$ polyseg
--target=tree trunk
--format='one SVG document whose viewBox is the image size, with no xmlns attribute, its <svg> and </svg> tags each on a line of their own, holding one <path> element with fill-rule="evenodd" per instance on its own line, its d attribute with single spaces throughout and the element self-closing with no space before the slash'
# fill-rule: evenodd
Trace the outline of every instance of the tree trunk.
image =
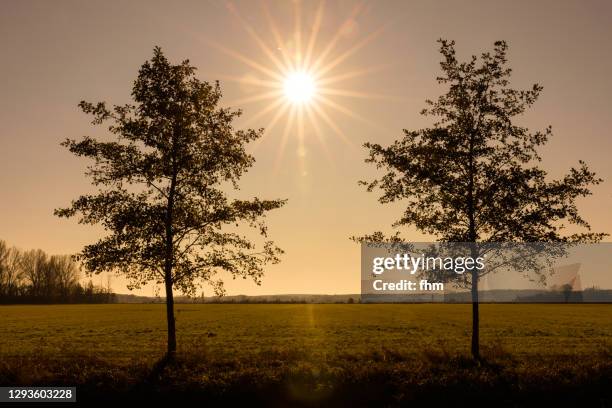
<svg viewBox="0 0 612 408">
<path fill-rule="evenodd" d="M 476 211 L 475 207 L 474 194 L 475 167 L 474 160 L 474 135 L 472 132 L 469 142 L 469 162 L 468 171 L 469 175 L 468 188 L 468 197 L 467 208 L 469 223 L 469 233 L 470 250 L 472 259 L 477 259 L 479 251 L 477 245 L 478 237 L 475 216 Z M 471 276 L 472 314 L 472 331 L 471 352 L 474 359 L 480 360 L 479 345 L 479 314 L 478 291 L 478 270 L 472 267 Z"/>
<path fill-rule="evenodd" d="M 167 210 L 165 222 L 166 238 L 164 277 L 166 292 L 167 326 L 168 330 L 167 359 L 172 361 L 176 354 L 176 334 L 174 308 L 173 289 L 173 276 L 172 276 L 174 248 L 173 247 L 174 236 L 172 227 L 173 223 L 173 217 L 174 203 L 176 188 L 177 170 L 173 163 L 173 173 L 169 189 Z"/>
<path fill-rule="evenodd" d="M 167 357 L 171 360 L 176 354 L 176 330 L 175 326 L 174 305 L 173 293 L 172 284 L 171 280 L 166 279 L 166 298 L 167 320 L 168 343 L 167 344 Z"/>
<path fill-rule="evenodd" d="M 472 330 L 471 349 L 471 353 L 474 359 L 478 360 L 480 359 L 479 344 L 479 310 L 478 287 L 478 273 L 475 269 L 472 272 L 472 285 L 471 289 L 472 301 Z"/>
</svg>

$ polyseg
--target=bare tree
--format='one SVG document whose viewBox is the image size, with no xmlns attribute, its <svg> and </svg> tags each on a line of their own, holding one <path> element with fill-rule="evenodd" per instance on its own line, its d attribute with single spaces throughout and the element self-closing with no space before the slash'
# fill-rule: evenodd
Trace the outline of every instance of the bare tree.
<svg viewBox="0 0 612 408">
<path fill-rule="evenodd" d="M 22 254 L 16 247 L 11 247 L 6 262 L 5 280 L 6 288 L 6 296 L 13 297 L 19 295 L 19 291 L 22 286 L 24 278 L 22 263 Z"/>
<path fill-rule="evenodd" d="M 30 294 L 33 296 L 45 296 L 46 276 L 46 265 L 48 258 L 47 254 L 41 250 L 31 250 L 23 253 L 21 265 L 22 265 L 24 277 L 27 279 L 30 285 Z"/>
<path fill-rule="evenodd" d="M 79 273 L 78 268 L 76 264 L 69 255 L 53 255 L 49 260 L 49 266 L 48 270 L 52 272 L 54 276 L 52 279 L 57 287 L 57 292 L 61 297 L 68 298 L 70 294 L 70 289 L 78 283 Z"/>
</svg>

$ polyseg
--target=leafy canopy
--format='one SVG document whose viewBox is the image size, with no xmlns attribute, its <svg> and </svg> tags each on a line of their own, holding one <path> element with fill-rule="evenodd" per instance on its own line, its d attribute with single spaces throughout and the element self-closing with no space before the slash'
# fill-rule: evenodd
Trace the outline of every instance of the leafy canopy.
<svg viewBox="0 0 612 408">
<path fill-rule="evenodd" d="M 160 49 L 155 47 L 153 58 L 142 65 L 132 90 L 133 104 L 108 108 L 104 102 L 94 104 L 82 101 L 79 105 L 84 112 L 93 116 L 93 125 L 109 122 L 108 130 L 115 135 L 114 141 L 100 141 L 88 136 L 79 141 L 68 139 L 63 143 L 73 154 L 94 160 L 86 173 L 99 188 L 96 194 L 84 195 L 73 201 L 70 207 L 56 210 L 56 215 L 63 217 L 79 215 L 81 224 L 101 224 L 109 234 L 97 242 L 86 246 L 78 256 L 89 272 L 117 271 L 128 277 L 133 287 L 138 287 L 149 281 L 167 282 L 186 293 L 194 293 L 198 281 L 209 281 L 218 292 L 223 292 L 222 281 L 215 276 L 221 271 L 229 272 L 234 277 L 252 278 L 259 284 L 265 264 L 278 262 L 281 250 L 267 239 L 267 230 L 263 219 L 268 211 L 282 206 L 286 200 L 264 200 L 257 198 L 249 200 L 229 199 L 224 190 L 238 189 L 238 180 L 254 164 L 254 158 L 245 151 L 245 145 L 261 136 L 264 129 L 235 130 L 232 123 L 242 112 L 218 106 L 222 95 L 218 82 L 213 85 L 195 78 L 195 69 L 186 60 L 177 65 L 171 65 Z M 242 223 L 254 228 L 265 240 L 260 247 L 234 227 Z"/>
<path fill-rule="evenodd" d="M 457 61 L 453 41 L 440 40 L 442 75 L 436 79 L 449 90 L 435 101 L 426 101 L 428 107 L 421 112 L 436 119 L 431 127 L 417 130 L 404 130 L 403 138 L 386 147 L 373 143 L 365 143 L 370 152 L 367 162 L 387 171 L 382 177 L 369 182 L 361 182 L 369 191 L 380 190 L 379 202 L 383 204 L 401 201 L 406 204 L 402 217 L 394 223 L 394 227 L 410 225 L 445 242 L 586 242 L 599 241 L 605 234 L 591 233 L 589 225 L 577 210 L 576 199 L 590 194 L 590 187 L 601 182 L 582 160 L 561 179 L 549 181 L 546 171 L 537 166 L 541 159 L 537 151 L 552 134 L 551 128 L 534 132 L 516 123 L 516 119 L 535 103 L 543 88 L 537 84 L 524 91 L 509 88 L 511 69 L 506 66 L 507 43 L 496 41 L 493 53 L 487 52 L 466 62 Z M 389 238 L 380 232 L 356 239 L 362 241 L 399 241 L 399 233 Z M 587 232 L 566 234 L 569 224 L 585 228 Z"/>
</svg>

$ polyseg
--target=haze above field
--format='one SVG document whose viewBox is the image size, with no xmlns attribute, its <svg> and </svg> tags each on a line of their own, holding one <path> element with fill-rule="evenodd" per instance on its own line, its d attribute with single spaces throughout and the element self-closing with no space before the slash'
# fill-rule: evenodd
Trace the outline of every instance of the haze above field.
<svg viewBox="0 0 612 408">
<path fill-rule="evenodd" d="M 612 4 L 604 1 L 472 2 L 469 7 L 457 2 L 370 2 L 361 7 L 355 1 L 326 2 L 311 58 L 319 58 L 334 38 L 338 39 L 324 60 L 334 64 L 322 78 L 346 77 L 331 86 L 337 91 L 327 95 L 314 124 L 306 120 L 302 131 L 290 121 L 285 112 L 252 151 L 258 163 L 241 182 L 243 197 L 289 198 L 289 205 L 269 215 L 270 236 L 286 251 L 282 262 L 269 268 L 260 287 L 248 281 L 228 281 L 228 294 L 317 293 L 356 293 L 359 289 L 359 247 L 347 237 L 386 229 L 399 216 L 400 206 L 382 207 L 356 183 L 378 174 L 362 162 L 367 152 L 360 146 L 367 140 L 387 145 L 401 136 L 401 128 L 418 129 L 432 123 L 418 115 L 426 100 L 444 92 L 434 81 L 439 71 L 438 37 L 455 39 L 462 59 L 490 48 L 495 39 L 510 42 L 510 66 L 514 69 L 513 86 L 523 88 L 537 81 L 545 87 L 541 98 L 521 123 L 535 130 L 553 125 L 554 136 L 542 152 L 544 167 L 557 177 L 582 158 L 607 182 L 594 189 L 594 196 L 581 202 L 580 209 L 595 231 L 612 232 L 612 191 L 611 130 L 612 58 L 610 51 Z M 4 79 L 0 102 L 0 181 L 4 199 L 0 201 L 1 239 L 25 249 L 41 248 L 50 253 L 72 253 L 100 237 L 101 230 L 53 217 L 53 209 L 92 189 L 83 175 L 86 162 L 76 159 L 58 145 L 65 137 L 100 136 L 106 133 L 93 127 L 76 106 L 80 100 L 127 104 L 132 83 L 141 64 L 152 55 L 153 45 L 160 45 L 174 63 L 187 58 L 198 68 L 201 80 L 221 80 L 226 105 L 245 109 L 238 127 L 269 127 L 281 106 L 260 114 L 276 99 L 257 99 L 269 90 L 259 85 L 269 79 L 259 65 L 276 72 L 274 60 L 299 51 L 294 31 L 300 32 L 304 53 L 317 18 L 317 3 L 278 1 L 152 3 L 148 2 L 92 2 L 3 2 L 0 6 L 0 46 L 3 52 L 0 76 Z M 113 279 L 114 291 L 127 293 L 124 280 Z M 415 240 L 427 239 L 413 230 L 405 236 Z M 259 47 L 257 37 L 273 52 L 271 57 Z M 152 296 L 154 288 L 148 287 L 134 293 Z M 265 3 L 275 24 L 271 25 L 265 13 Z M 271 27 L 279 29 L 280 47 Z M 298 25 L 295 19 L 296 9 L 301 11 Z"/>
</svg>

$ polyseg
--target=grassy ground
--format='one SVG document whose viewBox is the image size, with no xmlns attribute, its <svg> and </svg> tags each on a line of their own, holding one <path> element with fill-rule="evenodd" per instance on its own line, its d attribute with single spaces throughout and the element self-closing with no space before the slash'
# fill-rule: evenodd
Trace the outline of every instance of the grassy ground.
<svg viewBox="0 0 612 408">
<path fill-rule="evenodd" d="M 55 384 L 78 385 L 80 397 L 112 399 L 116 397 L 189 398 L 211 401 L 248 400 L 251 404 L 300 405 L 376 404 L 399 405 L 409 402 L 466 402 L 476 398 L 498 405 L 533 404 L 544 402 L 609 404 L 612 372 L 612 305 L 481 305 L 481 340 L 485 362 L 475 364 L 469 357 L 470 305 L 308 305 L 177 305 L 177 322 L 179 349 L 178 360 L 170 365 L 158 364 L 165 348 L 165 314 L 163 305 L 106 305 L 0 306 L 0 384 Z"/>
</svg>

